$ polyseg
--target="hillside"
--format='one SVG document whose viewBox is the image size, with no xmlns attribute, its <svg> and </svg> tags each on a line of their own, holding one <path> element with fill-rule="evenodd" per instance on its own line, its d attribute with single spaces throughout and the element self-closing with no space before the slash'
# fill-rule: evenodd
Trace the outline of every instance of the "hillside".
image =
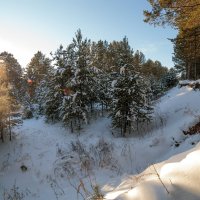
<svg viewBox="0 0 200 200">
<path fill-rule="evenodd" d="M 126 200 L 133 199 L 152 200 L 163 199 L 200 199 L 200 194 L 198 188 L 200 178 L 197 172 L 200 165 L 198 159 L 200 152 L 200 145 L 197 144 L 200 140 L 200 135 L 186 136 L 181 132 L 199 121 L 200 111 L 200 91 L 194 91 L 188 87 L 180 88 L 176 87 L 172 89 L 155 104 L 155 111 L 153 124 L 149 127 L 149 133 L 140 137 L 117 138 L 111 134 L 110 121 L 107 117 L 100 117 L 93 121 L 78 134 L 73 134 L 61 124 L 46 124 L 44 118 L 24 120 L 23 124 L 14 130 L 15 134 L 12 142 L 8 142 L 0 145 L 0 194 L 12 193 L 15 185 L 15 191 L 21 195 L 21 199 L 55 200 L 54 199 L 64 200 L 82 199 L 92 195 L 92 186 L 99 185 L 105 195 L 105 199 L 122 199 Z M 153 163 L 160 163 L 153 165 Z"/>
</svg>

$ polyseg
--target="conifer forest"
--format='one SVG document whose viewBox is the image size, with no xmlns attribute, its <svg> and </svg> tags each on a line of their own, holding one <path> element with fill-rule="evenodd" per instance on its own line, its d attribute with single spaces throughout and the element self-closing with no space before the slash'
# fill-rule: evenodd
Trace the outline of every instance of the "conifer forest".
<svg viewBox="0 0 200 200">
<path fill-rule="evenodd" d="M 76 0 L 77 4 L 68 0 L 36 2 L 20 0 L 20 5 L 14 0 L 10 2 L 0 2 L 0 7 L 5 8 L 0 17 L 3 21 L 0 33 L 0 200 L 146 200 L 176 200 L 180 199 L 195 200 L 200 200 L 200 176 L 199 172 L 200 162 L 200 0 L 142 0 L 134 3 L 130 0 L 126 2 L 110 0 L 109 4 L 106 0 L 94 2 Z M 126 17 L 132 5 L 135 13 L 140 8 L 141 16 L 131 20 Z M 166 52 L 161 52 L 168 45 L 172 47 L 170 58 L 173 64 L 168 66 L 163 61 L 169 60 Z M 159 38 L 161 33 L 167 35 L 168 31 L 173 31 L 174 37 Z M 73 31 L 73 37 L 66 36 L 66 42 L 60 41 L 66 30 L 69 35 Z M 108 35 L 112 32 L 112 38 L 104 39 L 103 31 Z M 145 48 L 136 48 L 138 43 L 144 44 Z M 134 29 L 126 29 L 127 21 Z M 124 36 L 119 39 L 118 31 L 122 31 Z M 50 49 L 51 44 L 57 44 L 56 48 Z M 12 23 L 7 23 L 9 15 L 12 19 Z M 143 29 L 143 25 L 149 30 L 148 34 Z M 30 29 L 22 29 L 25 23 Z M 95 38 L 101 28 L 100 37 Z M 142 38 L 133 40 L 133 36 Z M 150 44 L 143 37 L 149 38 Z M 106 25 L 110 20 L 111 26 Z M 161 60 L 154 58 L 160 56 Z M 22 58 L 26 59 L 25 65 Z M 41 12 L 44 18 L 40 18 Z M 25 45 L 31 48 L 25 49 Z M 158 40 L 157 44 L 154 39 Z"/>
</svg>

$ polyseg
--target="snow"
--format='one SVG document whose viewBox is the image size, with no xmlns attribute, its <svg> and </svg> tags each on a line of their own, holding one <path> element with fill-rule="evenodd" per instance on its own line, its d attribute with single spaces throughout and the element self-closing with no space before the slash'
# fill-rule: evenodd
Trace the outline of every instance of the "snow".
<svg viewBox="0 0 200 200">
<path fill-rule="evenodd" d="M 114 88 L 114 87 L 117 82 L 117 80 L 113 80 L 111 84 L 112 88 Z"/>
<path fill-rule="evenodd" d="M 106 195 L 106 199 L 115 199 L 138 200 L 142 199 L 161 200 L 177 199 L 186 200 L 195 200 L 200 199 L 199 185 L 200 183 L 200 176 L 199 172 L 200 162 L 199 158 L 200 154 L 200 145 L 196 145 L 198 146 L 191 150 L 180 155 L 175 156 L 164 162 L 153 167 L 151 166 L 141 174 L 140 174 L 136 180 L 136 176 L 132 177 L 132 182 L 126 180 L 118 187 L 116 192 L 112 192 Z M 140 177 L 144 177 L 143 179 Z"/>
<path fill-rule="evenodd" d="M 72 102 L 73 101 L 74 103 L 79 92 L 77 92 L 71 96 L 73 96 Z"/>
<path fill-rule="evenodd" d="M 183 80 L 179 81 L 179 85 L 193 85 L 199 83 L 200 83 L 200 79 L 196 80 L 195 81 L 193 80 Z"/>
<path fill-rule="evenodd" d="M 194 82 L 190 80 L 181 80 L 180 79 L 179 84 L 180 84 L 184 85 L 189 84 Z"/>
<path fill-rule="evenodd" d="M 30 199 L 43 200 L 47 199 L 52 200 L 77 199 L 77 193 L 72 185 L 79 189 L 86 196 L 90 196 L 85 193 L 83 188 L 80 184 L 82 181 L 89 194 L 92 190 L 91 183 L 99 185 L 105 195 L 105 199 L 132 200 L 143 200 L 194 199 L 200 199 L 199 184 L 200 186 L 200 175 L 199 171 L 200 165 L 200 134 L 189 136 L 183 135 L 182 130 L 187 130 L 188 127 L 198 122 L 200 114 L 200 92 L 188 87 L 180 88 L 176 87 L 172 89 L 155 104 L 155 108 L 154 121 L 148 133 L 139 137 L 118 138 L 111 135 L 111 121 L 106 117 L 98 117 L 96 120 L 92 121 L 78 133 L 70 133 L 70 130 L 59 123 L 55 124 L 46 124 L 44 118 L 24 120 L 22 125 L 14 129 L 15 134 L 13 140 L 0 145 L 0 195 L 9 190 L 15 185 L 25 194 L 25 199 Z M 80 159 L 81 156 L 72 151 L 71 144 L 78 141 L 83 145 L 91 160 L 89 171 Z M 76 174 L 70 178 L 63 174 L 63 164 L 70 164 Z M 102 146 L 97 146 L 102 143 L 107 145 L 111 148 L 106 150 L 111 153 L 102 154 Z M 27 171 L 23 171 L 19 168 L 23 165 L 27 166 Z M 99 166 L 100 159 L 104 159 L 103 165 Z M 179 146 L 175 147 L 175 141 L 179 142 Z M 83 199 L 79 193 L 78 198 Z"/>
<path fill-rule="evenodd" d="M 124 66 L 120 68 L 120 74 L 123 75 L 125 74 L 125 67 L 127 66 Z"/>
</svg>

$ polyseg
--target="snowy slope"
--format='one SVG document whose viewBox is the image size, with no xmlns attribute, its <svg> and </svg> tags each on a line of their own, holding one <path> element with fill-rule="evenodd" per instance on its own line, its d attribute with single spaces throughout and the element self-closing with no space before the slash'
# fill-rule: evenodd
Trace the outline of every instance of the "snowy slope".
<svg viewBox="0 0 200 200">
<path fill-rule="evenodd" d="M 110 120 L 104 116 L 93 122 L 79 134 L 72 134 L 60 124 L 46 124 L 43 118 L 37 119 L 25 120 L 22 126 L 15 129 L 16 135 L 12 142 L 8 142 L 0 145 L 0 195 L 11 190 L 15 184 L 18 188 L 18 191 L 23 192 L 25 199 L 52 200 L 57 199 L 61 200 L 68 199 L 70 200 L 77 199 L 77 188 L 85 197 L 88 196 L 92 185 L 99 184 L 108 199 L 146 199 L 150 200 L 163 199 L 170 199 L 172 195 L 178 198 L 184 188 L 188 185 L 187 195 L 192 196 L 197 199 L 199 194 L 196 188 L 199 178 L 195 175 L 200 163 L 197 158 L 199 155 L 199 146 L 194 147 L 200 140 L 200 136 L 198 135 L 187 137 L 182 134 L 182 130 L 186 129 L 191 125 L 199 120 L 200 112 L 200 92 L 186 87 L 178 88 L 176 87 L 171 90 L 155 104 L 155 124 L 146 136 L 134 138 L 114 138 L 111 133 L 110 128 Z M 76 150 L 72 150 L 71 142 L 81 144 L 84 148 L 85 154 L 78 155 Z M 161 180 L 165 180 L 166 189 L 159 180 L 156 171 L 160 174 Z M 75 173 L 70 178 L 65 174 L 71 170 Z M 27 166 L 27 171 L 20 170 L 22 165 Z M 181 144 L 177 147 L 175 145 L 175 140 Z M 188 170 L 180 174 L 181 170 L 186 169 L 186 165 Z M 154 167 L 151 164 L 162 162 Z M 101 144 L 104 144 L 104 148 L 100 150 Z M 180 153 L 180 155 L 170 158 L 170 157 Z M 83 199 L 79 193 L 78 198 Z M 88 190 L 84 192 L 84 186 Z M 99 154 L 103 152 L 104 150 L 106 154 Z M 170 194 L 167 194 L 166 187 Z M 196 180 L 190 179 L 191 176 Z M 195 163 L 191 161 L 195 159 Z"/>
<path fill-rule="evenodd" d="M 177 155 L 162 163 L 156 164 L 150 167 L 141 174 L 130 177 L 125 180 L 116 188 L 111 192 L 106 195 L 106 199 L 141 200 L 146 200 L 144 199 L 153 200 L 169 200 L 173 199 L 190 200 L 200 200 L 200 193 L 199 189 L 200 181 L 200 175 L 199 171 L 200 167 L 200 145 L 197 145 L 196 147 L 187 152 Z"/>
<path fill-rule="evenodd" d="M 200 199 L 200 193 L 199 189 L 200 179 L 200 156 L 200 143 L 197 144 L 200 141 L 200 136 L 197 134 L 186 138 L 181 132 L 181 130 L 187 129 L 188 126 L 192 125 L 199 120 L 200 98 L 200 92 L 194 92 L 190 87 L 183 87 L 182 89 L 174 88 L 165 96 L 161 100 L 157 105 L 157 109 L 161 115 L 165 114 L 167 119 L 166 126 L 162 129 L 156 131 L 156 134 L 152 136 L 154 142 L 158 148 L 161 148 L 160 155 L 156 161 L 164 161 L 158 164 L 153 164 L 140 174 L 127 177 L 120 182 L 119 185 L 114 188 L 110 188 L 111 192 L 106 193 L 106 199 L 141 200 L 157 200 L 180 199 L 195 200 Z M 181 142 L 179 148 L 174 146 L 166 148 L 165 145 L 169 144 L 172 136 Z M 105 190 L 109 190 L 109 185 L 105 186 Z M 196 143 L 196 147 L 191 149 L 192 145 Z M 168 158 L 173 155 L 176 155 L 170 158 Z"/>
</svg>

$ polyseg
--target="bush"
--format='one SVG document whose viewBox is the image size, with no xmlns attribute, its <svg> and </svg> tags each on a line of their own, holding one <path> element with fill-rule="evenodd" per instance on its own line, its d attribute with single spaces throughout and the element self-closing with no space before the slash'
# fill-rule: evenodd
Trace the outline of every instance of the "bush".
<svg viewBox="0 0 200 200">
<path fill-rule="evenodd" d="M 86 148 L 86 146 L 78 140 L 76 142 L 72 142 L 70 151 L 62 149 L 63 148 L 58 148 L 57 152 L 57 156 L 59 157 L 55 164 L 56 164 L 55 169 L 56 176 L 58 176 L 62 177 L 67 176 L 68 178 L 74 176 L 74 175 L 82 173 L 83 176 L 88 176 L 89 175 L 91 171 L 95 166 L 101 168 L 107 168 L 113 170 L 113 169 L 119 171 L 119 165 L 118 167 L 117 162 L 113 157 L 113 145 L 101 139 L 96 145 L 90 145 L 90 148 Z"/>
</svg>

